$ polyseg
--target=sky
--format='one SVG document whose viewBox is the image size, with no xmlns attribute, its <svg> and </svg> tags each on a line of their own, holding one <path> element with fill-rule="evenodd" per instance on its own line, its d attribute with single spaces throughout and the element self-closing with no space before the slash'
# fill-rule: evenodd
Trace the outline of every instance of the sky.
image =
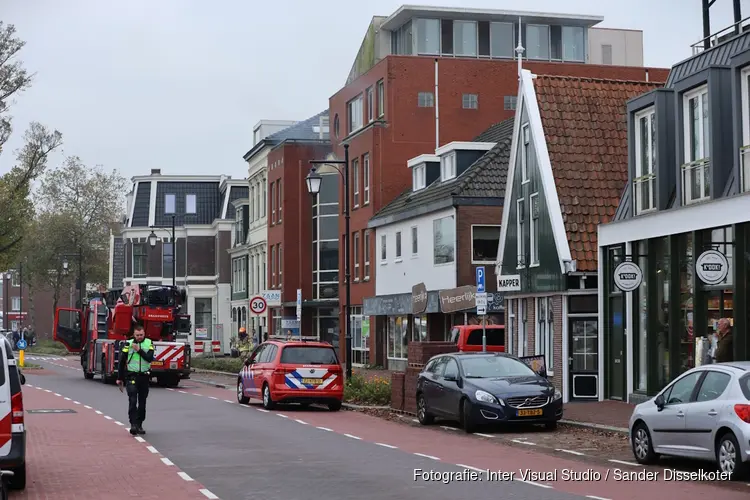
<svg viewBox="0 0 750 500">
<path fill-rule="evenodd" d="M 238 179 L 248 176 L 242 155 L 252 147 L 252 128 L 260 119 L 301 121 L 327 108 L 329 98 L 343 86 L 373 15 L 388 16 L 403 4 L 397 1 L 333 0 L 127 0 L 0 0 L 0 20 L 16 26 L 18 36 L 27 42 L 19 56 L 29 71 L 36 73 L 32 88 L 17 96 L 11 108 L 15 131 L 0 158 L 0 175 L 15 165 L 14 151 L 22 145 L 23 132 L 33 120 L 63 132 L 64 148 L 50 161 L 54 167 L 67 155 L 79 156 L 84 163 L 119 170 L 125 177 L 148 174 L 153 167 L 172 175 L 226 174 Z M 701 0 L 526 0 L 521 6 L 519 0 L 426 1 L 411 0 L 411 4 L 601 15 L 606 19 L 598 26 L 643 30 L 645 65 L 667 68 L 691 55 L 690 45 L 702 38 Z M 717 0 L 712 9 L 712 33 L 732 23 L 732 0 Z M 742 0 L 744 18 L 750 15 L 750 0 Z"/>
</svg>

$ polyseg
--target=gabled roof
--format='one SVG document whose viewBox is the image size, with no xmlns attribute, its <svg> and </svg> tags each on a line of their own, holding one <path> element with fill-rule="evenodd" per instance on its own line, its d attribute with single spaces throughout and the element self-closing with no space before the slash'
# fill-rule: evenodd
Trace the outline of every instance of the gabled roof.
<svg viewBox="0 0 750 500">
<path fill-rule="evenodd" d="M 535 145 L 546 197 L 552 204 L 557 199 L 561 209 L 561 214 L 550 213 L 561 261 L 569 257 L 577 261 L 577 271 L 597 272 L 597 226 L 613 219 L 628 178 L 628 146 L 626 101 L 661 86 L 664 82 L 625 81 L 559 76 L 534 76 L 527 70 L 523 70 L 518 110 L 523 105 L 528 109 L 530 126 Z M 545 141 L 539 141 L 539 133 L 544 135 Z M 547 185 L 545 177 L 554 181 Z"/>
<path fill-rule="evenodd" d="M 321 117 L 328 117 L 328 110 L 324 110 L 316 115 L 277 132 L 261 140 L 250 149 L 242 158 L 247 161 L 265 146 L 275 146 L 287 140 L 320 140 L 319 133 L 314 130 L 315 126 L 319 125 Z"/>
<path fill-rule="evenodd" d="M 471 142 L 498 142 L 495 146 L 476 161 L 457 178 L 444 182 L 439 179 L 422 189 L 414 192 L 411 186 L 399 196 L 373 216 L 367 227 L 375 227 L 433 212 L 444 207 L 436 205 L 441 201 L 445 207 L 454 205 L 454 197 L 502 198 L 504 194 L 513 129 L 514 119 L 511 118 L 492 126 Z M 495 137 L 497 141 L 478 141 L 480 137 L 491 137 Z"/>
</svg>

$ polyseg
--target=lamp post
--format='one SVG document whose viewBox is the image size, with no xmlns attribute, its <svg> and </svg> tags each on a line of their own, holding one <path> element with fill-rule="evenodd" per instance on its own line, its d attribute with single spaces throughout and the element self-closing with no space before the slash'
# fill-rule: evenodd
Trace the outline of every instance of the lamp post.
<svg viewBox="0 0 750 500">
<path fill-rule="evenodd" d="M 83 299 L 84 291 L 83 293 L 84 284 L 82 262 L 82 250 L 79 248 L 78 252 L 69 254 L 64 254 L 62 263 L 63 269 L 64 274 L 68 275 L 69 269 L 69 264 L 68 257 L 77 259 L 78 269 L 78 275 L 77 284 L 79 292 L 79 307 L 83 308 Z"/>
<path fill-rule="evenodd" d="M 352 338 L 350 320 L 351 286 L 350 279 L 350 238 L 349 175 L 349 145 L 344 143 L 344 160 L 314 160 L 309 162 L 312 166 L 310 172 L 306 178 L 306 182 L 309 193 L 314 196 L 318 195 L 320 191 L 322 182 L 322 177 L 316 172 L 316 165 L 329 165 L 333 168 L 343 177 L 345 194 L 344 199 L 345 233 L 344 239 L 345 255 L 345 292 L 346 296 L 345 311 L 346 353 L 346 378 L 347 382 L 351 380 L 352 372 Z M 343 172 L 340 167 L 343 166 Z"/>
<path fill-rule="evenodd" d="M 9 330 L 10 320 L 8 316 L 10 307 L 9 306 L 10 295 L 12 275 L 11 273 L 5 274 L 5 279 L 3 283 L 4 288 L 3 292 L 4 300 L 3 329 L 10 331 Z"/>
<path fill-rule="evenodd" d="M 176 285 L 176 251 L 175 228 L 175 214 L 172 214 L 171 233 L 172 257 L 172 286 L 175 287 Z M 155 226 L 151 226 L 152 231 L 148 238 L 149 245 L 152 250 L 155 248 L 158 240 L 158 238 L 154 231 Z"/>
</svg>

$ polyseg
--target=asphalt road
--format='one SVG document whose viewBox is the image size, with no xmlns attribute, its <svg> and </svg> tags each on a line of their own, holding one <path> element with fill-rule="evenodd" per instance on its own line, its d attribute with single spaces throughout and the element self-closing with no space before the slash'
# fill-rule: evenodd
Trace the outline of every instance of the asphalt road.
<svg viewBox="0 0 750 500">
<path fill-rule="evenodd" d="M 415 469 L 440 473 L 471 473 L 475 471 L 398 449 L 380 446 L 373 442 L 323 430 L 312 425 L 299 425 L 291 411 L 290 418 L 278 418 L 275 412 L 267 413 L 233 403 L 153 387 L 149 396 L 145 439 L 176 465 L 223 500 L 257 499 L 306 500 L 323 494 L 328 500 L 371 499 L 454 500 L 458 498 L 502 498 L 506 500 L 565 500 L 583 498 L 555 489 L 517 481 L 463 481 L 415 480 Z M 80 370 L 67 369 L 37 360 L 45 368 L 43 376 L 27 372 L 27 383 L 48 389 L 95 408 L 117 420 L 127 423 L 127 399 L 115 386 L 84 380 Z M 112 426 L 112 433 L 124 433 L 123 427 Z M 198 387 L 195 383 L 187 382 L 186 386 Z M 229 392 L 215 393 L 231 397 Z M 511 448 L 506 448 L 506 453 L 514 453 Z"/>
</svg>

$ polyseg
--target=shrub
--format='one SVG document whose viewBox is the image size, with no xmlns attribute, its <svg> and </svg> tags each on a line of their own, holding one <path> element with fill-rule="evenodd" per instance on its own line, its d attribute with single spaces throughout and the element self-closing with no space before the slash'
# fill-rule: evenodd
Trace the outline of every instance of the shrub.
<svg viewBox="0 0 750 500">
<path fill-rule="evenodd" d="M 243 361 L 241 358 L 221 357 L 211 358 L 213 357 L 193 357 L 191 362 L 192 368 L 201 369 L 224 372 L 235 375 L 243 368 Z"/>
<path fill-rule="evenodd" d="M 345 402 L 362 405 L 385 406 L 390 405 L 391 399 L 391 383 L 390 379 L 383 377 L 372 377 L 368 378 L 360 374 L 353 374 L 352 377 L 346 385 L 344 396 Z"/>
<path fill-rule="evenodd" d="M 50 339 L 37 339 L 37 342 L 35 346 L 30 346 L 25 350 L 28 352 L 32 352 L 38 354 L 63 355 L 68 354 L 67 350 L 63 344 Z"/>
</svg>

